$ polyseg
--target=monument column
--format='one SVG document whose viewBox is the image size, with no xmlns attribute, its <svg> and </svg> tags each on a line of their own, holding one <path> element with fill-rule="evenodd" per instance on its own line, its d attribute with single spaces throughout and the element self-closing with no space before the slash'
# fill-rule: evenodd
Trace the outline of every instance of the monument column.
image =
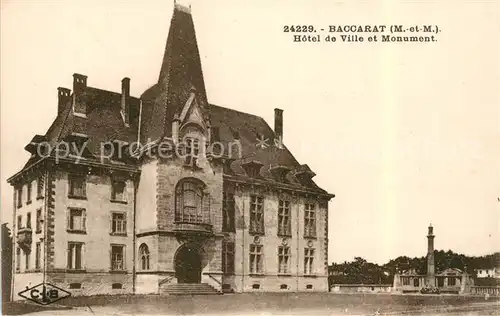
<svg viewBox="0 0 500 316">
<path fill-rule="evenodd" d="M 434 237 L 432 223 L 428 228 L 428 236 L 427 234 L 428 242 L 427 263 L 427 286 L 431 287 L 435 287 L 436 286 L 435 277 L 435 270 L 434 249 Z"/>
</svg>

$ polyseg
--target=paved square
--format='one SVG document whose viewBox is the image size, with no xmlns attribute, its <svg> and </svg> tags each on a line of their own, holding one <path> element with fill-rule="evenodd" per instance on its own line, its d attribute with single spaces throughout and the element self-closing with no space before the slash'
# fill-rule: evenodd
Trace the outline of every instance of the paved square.
<svg viewBox="0 0 500 316">
<path fill-rule="evenodd" d="M 73 310 L 46 311 L 34 313 L 30 315 L 169 315 L 378 315 L 496 315 L 495 311 L 499 311 L 498 298 L 486 300 L 484 298 L 459 296 L 383 295 L 370 294 L 366 295 L 350 294 L 315 293 L 265 293 L 253 294 L 240 294 L 213 295 L 203 296 L 161 296 L 109 297 L 91 298 L 87 297 L 73 298 L 61 301 L 61 304 L 74 306 Z"/>
</svg>

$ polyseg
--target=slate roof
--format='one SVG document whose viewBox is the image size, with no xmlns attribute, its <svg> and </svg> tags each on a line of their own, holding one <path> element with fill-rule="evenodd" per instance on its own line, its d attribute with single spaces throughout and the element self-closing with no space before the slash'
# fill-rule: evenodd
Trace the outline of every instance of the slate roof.
<svg viewBox="0 0 500 316">
<path fill-rule="evenodd" d="M 229 149 L 231 142 L 233 145 L 238 138 L 242 150 L 241 157 L 238 157 L 234 149 L 230 158 L 236 158 L 231 167 L 232 171 L 237 175 L 244 176 L 245 172 L 241 164 L 250 161 L 256 161 L 262 163 L 261 176 L 266 179 L 275 179 L 269 169 L 274 166 L 286 166 L 292 171 L 300 168 L 300 164 L 286 147 L 278 148 L 275 144 L 276 135 L 263 118 L 250 114 L 214 105 L 209 106 L 211 122 L 213 127 L 218 127 L 220 142 L 227 145 L 224 146 Z M 297 180 L 290 174 L 287 178 L 288 182 L 292 184 L 298 184 Z M 267 147 L 258 146 L 261 139 L 268 140 Z M 234 144 L 231 148 L 235 149 L 237 148 Z"/>
<path fill-rule="evenodd" d="M 127 142 L 133 142 L 137 141 L 138 122 L 139 115 L 140 99 L 133 97 L 129 98 L 131 112 L 130 119 L 131 121 L 129 127 L 125 126 L 120 112 L 121 108 L 121 93 L 114 92 L 87 86 L 77 98 L 76 102 L 87 104 L 87 117 L 84 118 L 74 115 L 72 103 L 73 95 L 67 101 L 62 112 L 57 116 L 45 134 L 46 135 L 36 135 L 26 147 L 27 151 L 31 143 L 47 142 L 54 151 L 57 144 L 63 141 L 72 135 L 84 135 L 88 136 L 86 146 L 89 154 L 95 156 L 87 158 L 99 160 L 101 150 L 101 144 L 110 141 L 119 140 Z M 32 154 L 21 170 L 9 179 L 10 180 L 28 168 L 42 159 L 38 156 Z"/>
<path fill-rule="evenodd" d="M 230 157 L 235 159 L 231 165 L 231 176 L 246 181 L 258 181 L 277 182 L 276 176 L 272 174 L 271 169 L 288 171 L 284 185 L 299 188 L 306 186 L 308 190 L 324 193 L 313 181 L 307 183 L 299 182 L 294 172 L 304 172 L 314 176 L 307 165 L 301 165 L 284 145 L 280 149 L 274 145 L 276 135 L 263 118 L 216 105 L 208 104 L 192 17 L 188 10 L 183 9 L 176 5 L 173 14 L 161 69 L 158 82 L 142 94 L 140 98 L 130 97 L 130 126 L 125 126 L 121 113 L 121 93 L 103 90 L 87 86 L 77 95 L 76 102 L 87 106 L 87 118 L 74 115 L 71 97 L 62 111 L 57 117 L 44 136 L 38 136 L 37 140 L 44 139 L 53 145 L 76 134 L 88 138 L 87 146 L 89 155 L 94 155 L 94 159 L 99 159 L 102 143 L 118 140 L 123 142 L 134 143 L 140 138 L 141 145 L 171 137 L 172 118 L 181 111 L 194 87 L 198 102 L 205 115 L 209 116 L 214 139 L 224 144 L 226 149 L 233 143 L 238 141 L 241 146 L 241 156 L 236 152 Z M 251 161 L 262 166 L 258 179 L 248 177 L 241 165 Z M 32 155 L 25 168 L 37 161 L 37 157 Z M 267 140 L 265 148 L 257 146 L 259 140 Z"/>
<path fill-rule="evenodd" d="M 101 144 L 109 141 L 118 140 L 129 142 L 133 142 L 137 141 L 138 122 L 140 99 L 133 97 L 129 98 L 131 111 L 130 120 L 130 126 L 126 126 L 123 121 L 121 113 L 121 93 L 113 92 L 92 87 L 86 87 L 78 97 L 76 102 L 87 104 L 87 117 L 85 118 L 73 115 L 72 100 L 68 101 L 63 112 L 55 120 L 45 135 L 48 142 L 54 145 L 74 133 L 88 136 L 88 140 L 87 147 L 91 153 L 99 157 L 101 149 Z"/>
<path fill-rule="evenodd" d="M 142 125 L 144 129 L 141 133 L 141 143 L 171 135 L 171 122 L 174 114 L 181 110 L 189 96 L 191 88 L 195 88 L 198 100 L 201 104 L 206 105 L 207 99 L 200 58 L 192 17 L 188 10 L 176 4 L 173 12 L 158 82 L 141 95 L 143 102 Z"/>
</svg>

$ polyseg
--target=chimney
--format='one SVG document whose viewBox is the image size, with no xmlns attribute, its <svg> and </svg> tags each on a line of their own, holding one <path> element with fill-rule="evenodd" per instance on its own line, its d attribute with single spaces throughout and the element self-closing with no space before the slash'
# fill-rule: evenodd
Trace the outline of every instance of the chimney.
<svg viewBox="0 0 500 316">
<path fill-rule="evenodd" d="M 281 109 L 275 108 L 274 110 L 275 114 L 274 131 L 278 140 L 280 144 L 283 142 L 283 110 Z"/>
<path fill-rule="evenodd" d="M 431 224 L 428 228 L 428 236 L 427 234 L 428 242 L 427 264 L 427 283 L 426 285 L 430 287 L 434 287 L 436 286 L 435 279 L 435 270 L 434 249 L 434 239 L 433 228 Z"/>
<path fill-rule="evenodd" d="M 58 92 L 58 115 L 60 115 L 64 110 L 66 105 L 70 99 L 71 90 L 66 88 L 60 87 L 57 88 Z"/>
<path fill-rule="evenodd" d="M 121 111 L 124 122 L 126 126 L 129 126 L 130 122 L 130 78 L 126 77 L 122 79 L 121 90 Z"/>
<path fill-rule="evenodd" d="M 87 111 L 85 102 L 80 97 L 83 92 L 87 86 L 87 76 L 75 73 L 73 76 L 73 109 L 74 115 L 82 117 L 86 117 Z"/>
<path fill-rule="evenodd" d="M 73 92 L 74 90 L 75 94 L 78 94 L 84 90 L 85 87 L 86 89 L 87 83 L 87 76 L 75 73 L 74 75 L 73 73 Z"/>
</svg>

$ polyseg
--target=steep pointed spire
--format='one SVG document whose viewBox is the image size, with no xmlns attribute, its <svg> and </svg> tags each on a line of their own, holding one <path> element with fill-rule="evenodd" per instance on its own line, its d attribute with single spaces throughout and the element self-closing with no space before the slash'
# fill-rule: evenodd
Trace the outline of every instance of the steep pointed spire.
<svg viewBox="0 0 500 316">
<path fill-rule="evenodd" d="M 147 142 L 172 135 L 172 125 L 175 114 L 179 114 L 193 92 L 201 108 L 207 107 L 207 99 L 199 52 L 190 8 L 175 3 L 161 68 L 157 83 L 142 94 L 141 99 L 143 103 L 141 142 Z"/>
<path fill-rule="evenodd" d="M 164 56 L 160 73 L 158 83 L 162 88 L 166 88 L 168 92 L 168 104 L 184 104 L 189 95 L 191 88 L 195 88 L 199 99 L 206 101 L 206 94 L 199 52 L 190 7 L 186 7 L 180 4 L 175 3 L 165 50 Z"/>
</svg>

